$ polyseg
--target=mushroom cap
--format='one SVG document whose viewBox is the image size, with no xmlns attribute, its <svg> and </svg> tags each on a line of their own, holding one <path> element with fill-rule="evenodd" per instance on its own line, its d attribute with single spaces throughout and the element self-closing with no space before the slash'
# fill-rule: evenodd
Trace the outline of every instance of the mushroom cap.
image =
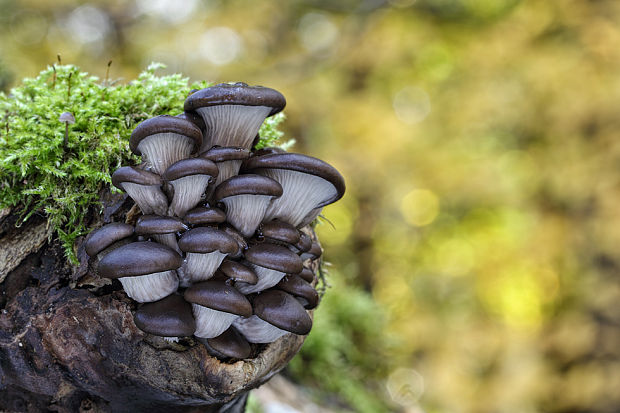
<svg viewBox="0 0 620 413">
<path fill-rule="evenodd" d="M 269 154 L 280 153 L 285 153 L 287 152 L 283 149 L 279 147 L 265 147 L 260 149 L 253 152 L 252 156 L 261 156 Z"/>
<path fill-rule="evenodd" d="M 299 242 L 301 236 L 299 230 L 292 225 L 284 221 L 275 219 L 271 221 L 261 224 L 258 231 L 258 235 L 263 237 L 269 239 L 293 245 Z"/>
<path fill-rule="evenodd" d="M 137 327 L 150 334 L 166 337 L 178 337 L 191 336 L 194 332 L 196 328 L 195 321 L 192 314 L 191 304 L 184 300 L 182 296 L 174 293 L 158 301 L 144 304 L 134 313 L 134 321 Z"/>
<path fill-rule="evenodd" d="M 58 121 L 63 122 L 69 124 L 73 124 L 75 123 L 75 119 L 74 115 L 70 112 L 63 112 L 59 117 Z"/>
<path fill-rule="evenodd" d="M 250 152 L 248 149 L 236 147 L 227 147 L 215 146 L 206 151 L 199 155 L 202 158 L 210 160 L 214 162 L 219 162 L 235 160 L 244 160 L 250 157 Z"/>
<path fill-rule="evenodd" d="M 299 256 L 286 247 L 275 244 L 264 243 L 251 246 L 244 254 L 245 259 L 251 263 L 259 266 L 290 274 L 296 274 L 302 271 L 303 265 Z"/>
<path fill-rule="evenodd" d="M 101 259 L 98 265 L 98 272 L 100 276 L 112 279 L 131 276 L 138 276 L 178 269 L 182 265 L 183 259 L 179 254 L 170 248 L 161 244 L 154 242 L 134 242 L 118 248 L 111 252 Z"/>
<path fill-rule="evenodd" d="M 229 254 L 230 258 L 236 259 L 242 256 L 242 252 L 248 249 L 248 244 L 246 240 L 242 234 L 238 230 L 228 223 L 221 224 L 221 230 L 222 230 L 235 240 L 238 246 L 238 249 L 236 253 Z"/>
<path fill-rule="evenodd" d="M 163 178 L 167 181 L 171 181 L 193 175 L 208 175 L 212 177 L 217 177 L 219 171 L 215 163 L 209 160 L 201 158 L 189 158 L 180 160 L 169 166 L 163 174 Z"/>
<path fill-rule="evenodd" d="M 141 155 L 138 146 L 143 139 L 154 134 L 167 133 L 173 133 L 185 136 L 193 140 L 195 150 L 200 148 L 203 139 L 201 130 L 192 122 L 183 118 L 166 115 L 161 115 L 146 120 L 140 123 L 133 131 L 130 137 L 129 143 L 131 151 L 137 155 Z"/>
<path fill-rule="evenodd" d="M 304 267 L 302 271 L 298 274 L 297 275 L 307 282 L 311 283 L 313 282 L 315 277 L 314 272 L 310 269 L 306 267 Z"/>
<path fill-rule="evenodd" d="M 122 183 L 127 182 L 143 185 L 162 185 L 162 179 L 158 174 L 133 166 L 125 166 L 116 170 L 112 175 L 112 182 L 114 186 L 124 191 L 122 187 Z"/>
<path fill-rule="evenodd" d="M 317 158 L 301 154 L 293 153 L 271 153 L 263 155 L 250 157 L 242 164 L 242 172 L 250 172 L 259 169 L 282 169 L 300 172 L 317 176 L 330 182 L 336 188 L 336 195 L 333 197 L 316 206 L 317 208 L 327 205 L 336 201 L 344 195 L 345 189 L 344 177 L 332 166 L 325 162 Z"/>
<path fill-rule="evenodd" d="M 280 290 L 284 291 L 295 296 L 304 298 L 308 304 L 304 308 L 310 309 L 314 308 L 318 305 L 319 297 L 317 291 L 313 288 L 311 284 L 303 279 L 299 275 L 293 274 L 288 274 L 284 277 L 283 277 L 275 287 Z"/>
<path fill-rule="evenodd" d="M 312 325 L 312 321 L 302 305 L 291 295 L 285 292 L 277 290 L 269 290 L 261 293 L 254 299 L 253 306 L 254 314 L 263 320 L 283 330 L 291 332 L 300 335 L 305 335 L 310 332 Z"/>
<path fill-rule="evenodd" d="M 207 344 L 217 353 L 227 357 L 238 359 L 244 359 L 249 357 L 251 353 L 251 347 L 247 340 L 232 326 L 219 336 L 214 338 L 206 339 Z"/>
<path fill-rule="evenodd" d="M 238 262 L 230 260 L 225 259 L 220 266 L 219 270 L 227 277 L 235 281 L 241 281 L 250 284 L 254 285 L 258 282 L 258 278 L 256 274 L 251 269 L 244 265 Z"/>
<path fill-rule="evenodd" d="M 135 227 L 135 231 L 137 235 L 164 234 L 180 232 L 186 231 L 188 228 L 180 219 L 168 216 L 150 215 L 144 215 L 137 219 Z"/>
<path fill-rule="evenodd" d="M 184 104 L 184 110 L 188 111 L 207 106 L 224 105 L 267 106 L 272 108 L 268 116 L 273 115 L 281 111 L 287 103 L 284 97 L 280 92 L 270 88 L 259 86 L 248 86 L 246 83 L 238 82 L 233 84 L 224 83 L 203 89 L 196 92 L 187 97 Z"/>
<path fill-rule="evenodd" d="M 215 251 L 219 251 L 223 253 L 230 254 L 237 252 L 239 247 L 235 239 L 223 231 L 212 227 L 197 227 L 185 232 L 179 239 L 178 244 L 180 249 L 185 252 L 204 253 L 209 253 Z"/>
<path fill-rule="evenodd" d="M 205 126 L 204 119 L 199 114 L 193 111 L 186 111 L 178 115 L 175 116 L 178 118 L 183 119 L 191 122 L 192 123 L 202 131 L 206 130 L 206 124 Z"/>
<path fill-rule="evenodd" d="M 194 303 L 212 309 L 246 317 L 252 316 L 252 306 L 246 297 L 233 287 L 221 281 L 208 280 L 194 284 L 185 291 L 184 297 L 187 302 Z"/>
<path fill-rule="evenodd" d="M 216 224 L 224 222 L 226 219 L 226 215 L 221 209 L 214 207 L 197 207 L 187 212 L 183 218 L 183 221 L 187 224 L 195 225 L 208 224 Z"/>
<path fill-rule="evenodd" d="M 300 232 L 300 237 L 299 242 L 294 245 L 295 248 L 297 248 L 300 254 L 302 253 L 310 250 L 312 246 L 312 239 L 305 232 L 301 231 Z"/>
<path fill-rule="evenodd" d="M 308 251 L 304 251 L 302 254 L 306 259 L 309 258 L 313 260 L 319 258 L 322 254 L 322 249 L 319 243 L 315 241 L 313 241 L 309 250 Z"/>
<path fill-rule="evenodd" d="M 217 186 L 214 195 L 216 201 L 229 197 L 243 194 L 254 195 L 267 195 L 277 197 L 282 195 L 282 186 L 276 181 L 270 178 L 264 176 L 253 174 L 245 174 L 231 177 Z"/>
<path fill-rule="evenodd" d="M 133 235 L 134 229 L 131 225 L 119 222 L 115 222 L 104 225 L 88 234 L 85 240 L 85 251 L 91 258 L 115 242 Z"/>
</svg>

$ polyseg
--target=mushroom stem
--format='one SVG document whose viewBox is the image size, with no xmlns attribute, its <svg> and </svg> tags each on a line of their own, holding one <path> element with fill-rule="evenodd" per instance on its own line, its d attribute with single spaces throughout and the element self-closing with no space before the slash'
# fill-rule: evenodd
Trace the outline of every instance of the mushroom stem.
<svg viewBox="0 0 620 413">
<path fill-rule="evenodd" d="M 149 136 L 147 139 L 143 139 L 137 146 L 138 150 L 142 153 L 143 159 L 147 164 L 149 169 L 161 175 L 162 175 L 167 168 L 174 163 L 182 159 L 188 158 L 192 151 L 194 144 L 192 138 L 175 133 L 160 133 Z"/>
<path fill-rule="evenodd" d="M 174 193 L 172 201 L 168 211 L 168 215 L 182 217 L 190 210 L 197 206 L 205 192 L 211 178 L 209 175 L 191 175 L 171 181 L 171 183 L 174 188 Z"/>
<path fill-rule="evenodd" d="M 161 190 L 159 186 L 149 185 L 142 185 L 129 182 L 123 183 L 123 188 L 127 193 L 138 205 L 143 213 L 146 214 L 166 215 L 168 207 L 168 202 L 166 196 Z"/>
<path fill-rule="evenodd" d="M 218 336 L 228 329 L 235 319 L 239 318 L 239 315 L 220 311 L 212 309 L 196 304 L 192 303 L 194 316 L 197 328 L 194 334 L 196 337 L 205 338 L 213 338 Z"/>
<path fill-rule="evenodd" d="M 223 260 L 228 255 L 218 251 L 214 251 L 209 253 L 197 253 L 187 252 L 186 258 L 183 267 L 183 273 L 181 282 L 184 283 L 189 281 L 192 282 L 204 281 L 211 278 Z"/>
<path fill-rule="evenodd" d="M 183 254 L 178 246 L 177 238 L 175 233 L 170 233 L 166 234 L 153 234 L 152 237 L 155 241 L 159 243 L 167 246 L 171 248 L 181 255 Z"/>
<path fill-rule="evenodd" d="M 233 176 L 238 175 L 241 165 L 243 161 L 242 159 L 234 160 L 223 161 L 215 163 L 218 165 L 219 173 L 215 185 L 216 186 Z"/>
<path fill-rule="evenodd" d="M 139 276 L 123 277 L 119 279 L 125 291 L 129 297 L 141 303 L 148 302 L 153 302 L 161 299 L 173 293 L 178 287 L 179 281 L 175 271 L 170 270 L 162 272 Z"/>
<path fill-rule="evenodd" d="M 248 262 L 244 264 L 248 266 L 257 274 L 258 282 L 254 285 L 243 282 L 238 282 L 234 285 L 241 293 L 248 294 L 262 291 L 276 285 L 286 274 L 282 272 L 256 265 Z"/>
<path fill-rule="evenodd" d="M 227 220 L 240 232 L 246 237 L 252 236 L 260 224 L 264 217 L 267 209 L 273 196 L 269 195 L 242 194 L 225 198 L 221 201 L 226 205 Z"/>
</svg>

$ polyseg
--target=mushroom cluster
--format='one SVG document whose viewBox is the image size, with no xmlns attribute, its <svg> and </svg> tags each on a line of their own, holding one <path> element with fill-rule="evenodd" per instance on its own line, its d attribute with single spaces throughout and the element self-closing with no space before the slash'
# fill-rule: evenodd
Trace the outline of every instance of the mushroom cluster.
<svg viewBox="0 0 620 413">
<path fill-rule="evenodd" d="M 195 335 L 216 357 L 243 359 L 251 356 L 251 343 L 270 343 L 289 333 L 307 335 L 313 323 L 307 311 L 319 305 L 314 273 L 307 264 L 321 255 L 320 244 L 312 240 L 306 227 L 319 215 L 323 207 L 340 199 L 345 191 L 344 180 L 335 168 L 316 158 L 275 148 L 253 149 L 258 140 L 259 128 L 266 118 L 281 111 L 286 104 L 283 95 L 273 89 L 237 83 L 218 85 L 193 92 L 186 100 L 183 114 L 176 116 L 158 116 L 140 123 L 132 133 L 129 143 L 131 150 L 143 159 L 139 166 L 123 166 L 113 173 L 112 182 L 132 199 L 142 213 L 135 223 L 110 223 L 89 234 L 86 241 L 86 251 L 99 276 L 119 280 L 128 296 L 141 304 L 135 313 L 135 324 L 146 333 L 173 339 Z"/>
</svg>

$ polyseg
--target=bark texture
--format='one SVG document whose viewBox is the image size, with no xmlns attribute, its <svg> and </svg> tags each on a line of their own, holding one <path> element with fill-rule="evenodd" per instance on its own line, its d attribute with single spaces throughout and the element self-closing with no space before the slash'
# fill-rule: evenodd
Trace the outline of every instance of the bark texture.
<svg viewBox="0 0 620 413">
<path fill-rule="evenodd" d="M 299 350 L 305 338 L 290 334 L 271 344 L 255 346 L 252 359 L 233 362 L 221 361 L 209 355 L 205 347 L 196 340 L 186 339 L 174 344 L 144 333 L 135 326 L 132 317 L 137 305 L 125 295 L 119 283 L 97 277 L 89 266 L 80 240 L 77 245 L 80 266 L 73 266 L 68 263 L 59 244 L 48 241 L 44 218 L 34 218 L 20 228 L 13 226 L 17 215 L 0 211 L 0 368 L 0 410 L 24 412 L 52 411 L 65 412 L 88 411 L 94 412 L 187 411 L 213 412 L 218 411 L 243 412 L 248 390 L 259 386 L 283 368 Z M 93 218 L 91 225 L 124 220 L 131 203 L 122 195 L 102 195 L 104 214 Z"/>
</svg>

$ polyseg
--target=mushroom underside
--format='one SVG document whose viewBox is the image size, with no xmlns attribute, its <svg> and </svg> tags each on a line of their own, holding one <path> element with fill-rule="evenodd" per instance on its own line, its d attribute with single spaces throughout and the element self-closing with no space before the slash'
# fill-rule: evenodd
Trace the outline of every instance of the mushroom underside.
<svg viewBox="0 0 620 413">
<path fill-rule="evenodd" d="M 152 234 L 151 237 L 157 242 L 163 245 L 165 245 L 171 248 L 181 255 L 182 253 L 178 246 L 177 238 L 175 233 L 169 233 L 165 234 Z"/>
<path fill-rule="evenodd" d="M 233 326 L 251 343 L 270 343 L 278 339 L 288 333 L 288 332 L 277 327 L 261 319 L 257 315 L 253 315 L 250 317 L 240 317 L 233 322 Z"/>
<path fill-rule="evenodd" d="M 205 338 L 213 338 L 218 336 L 228 329 L 235 319 L 239 318 L 239 316 L 235 314 L 220 311 L 208 308 L 198 304 L 192 303 L 193 312 L 196 323 L 196 330 L 194 334 L 196 337 Z"/>
<path fill-rule="evenodd" d="M 266 211 L 273 196 L 269 195 L 242 194 L 221 199 L 226 206 L 227 220 L 240 232 L 246 237 L 250 237 L 257 229 L 264 217 Z"/>
<path fill-rule="evenodd" d="M 216 105 L 197 108 L 196 110 L 203 118 L 205 122 L 207 133 L 212 139 L 211 144 L 227 147 L 241 147 L 249 150 L 253 140 L 258 132 L 261 125 L 271 111 L 271 107 L 261 106 L 231 105 Z M 209 148 L 201 148 L 202 151 Z"/>
<path fill-rule="evenodd" d="M 145 138 L 138 144 L 137 149 L 141 154 L 149 169 L 161 175 L 162 175 L 169 166 L 178 161 L 189 157 L 194 147 L 194 141 L 189 137 L 175 133 L 158 133 Z"/>
<path fill-rule="evenodd" d="M 186 286 L 188 282 L 193 282 L 204 281 L 211 278 L 227 254 L 217 251 L 206 253 L 199 253 L 187 252 L 185 260 L 182 269 L 182 284 Z"/>
<path fill-rule="evenodd" d="M 122 187 L 125 191 L 138 205 L 143 214 L 148 214 L 165 215 L 168 207 L 168 202 L 166 197 L 159 186 L 151 185 L 143 185 L 130 182 L 122 182 Z"/>
<path fill-rule="evenodd" d="M 243 282 L 238 282 L 234 285 L 241 293 L 248 294 L 265 290 L 277 284 L 286 274 L 286 273 L 256 265 L 251 263 L 246 263 L 256 274 L 258 278 L 258 282 L 254 285 Z"/>
<path fill-rule="evenodd" d="M 211 176 L 209 175 L 191 175 L 171 181 L 171 183 L 174 188 L 174 193 L 169 210 L 169 214 L 179 217 L 183 217 L 187 212 L 195 207 L 200 201 L 209 183 Z"/>
<path fill-rule="evenodd" d="M 311 211 L 315 210 L 325 203 L 337 196 L 337 191 L 333 184 L 326 180 L 317 176 L 297 171 L 282 169 L 268 169 L 267 168 L 256 171 L 260 174 L 271 178 L 280 183 L 283 189 L 283 193 L 280 197 L 273 200 L 266 212 L 265 220 L 280 219 L 297 227 L 301 224 Z"/>
<path fill-rule="evenodd" d="M 243 160 L 228 160 L 226 161 L 217 162 L 216 164 L 218 168 L 219 172 L 215 185 L 216 186 L 228 179 L 234 176 L 238 175 Z"/>
<path fill-rule="evenodd" d="M 129 297 L 140 303 L 157 301 L 171 294 L 178 289 L 179 280 L 174 270 L 166 271 L 139 276 L 125 277 L 119 278 L 123 288 Z"/>
</svg>

